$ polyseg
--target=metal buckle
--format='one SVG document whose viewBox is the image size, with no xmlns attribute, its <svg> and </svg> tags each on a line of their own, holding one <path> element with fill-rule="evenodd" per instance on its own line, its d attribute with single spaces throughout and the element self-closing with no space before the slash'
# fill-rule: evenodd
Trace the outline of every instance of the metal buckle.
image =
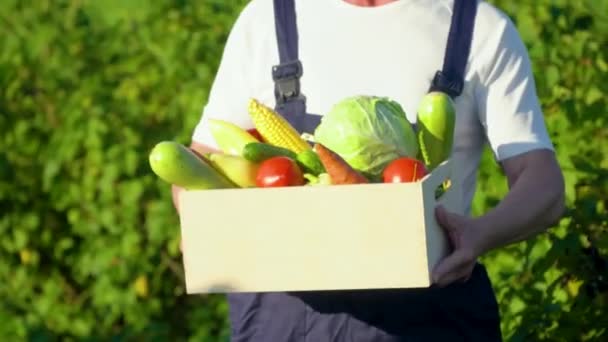
<svg viewBox="0 0 608 342">
<path fill-rule="evenodd" d="M 277 101 L 280 104 L 284 103 L 291 99 L 296 98 L 300 96 L 300 78 L 303 73 L 302 63 L 297 59 L 296 61 L 289 62 L 273 66 L 272 70 L 272 74 L 275 85 L 275 93 Z"/>
<path fill-rule="evenodd" d="M 454 98 L 460 95 L 463 89 L 464 83 L 460 80 L 452 80 L 440 70 L 436 72 L 436 73 L 432 81 L 431 90 L 435 90 L 442 91 Z"/>
</svg>

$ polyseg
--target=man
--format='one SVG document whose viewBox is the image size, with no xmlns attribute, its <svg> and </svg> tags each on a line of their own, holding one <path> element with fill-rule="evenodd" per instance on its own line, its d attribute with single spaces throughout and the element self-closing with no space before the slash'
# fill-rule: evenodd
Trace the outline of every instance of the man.
<svg viewBox="0 0 608 342">
<path fill-rule="evenodd" d="M 474 219 L 437 208 L 437 219 L 446 230 L 454 249 L 435 269 L 433 275 L 435 286 L 425 289 L 249 294 L 228 294 L 233 341 L 499 341 L 500 337 L 498 309 L 489 279 L 477 258 L 490 250 L 529 238 L 558 222 L 564 207 L 564 184 L 543 119 L 536 93 L 529 57 L 516 29 L 507 16 L 491 5 L 473 0 L 308 0 L 294 1 L 252 0 L 242 11 L 231 32 L 202 118 L 193 135 L 192 148 L 202 152 L 217 149 L 207 125 L 208 118 L 224 119 L 248 129 L 253 127 L 246 110 L 248 99 L 255 98 L 275 108 L 303 132 L 312 133 L 321 115 L 342 98 L 358 94 L 388 96 L 402 104 L 408 119 L 415 123 L 416 107 L 429 88 L 448 92 L 455 99 L 457 118 L 452 157 L 461 173 L 467 215 L 475 188 L 477 168 L 484 144 L 488 142 L 508 180 L 510 191 L 500 204 L 480 217 Z"/>
</svg>

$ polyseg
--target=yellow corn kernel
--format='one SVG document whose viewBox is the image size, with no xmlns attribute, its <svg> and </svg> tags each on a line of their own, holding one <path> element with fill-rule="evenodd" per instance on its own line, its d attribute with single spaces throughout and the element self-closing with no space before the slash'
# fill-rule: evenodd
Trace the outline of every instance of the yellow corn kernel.
<svg viewBox="0 0 608 342">
<path fill-rule="evenodd" d="M 277 146 L 285 148 L 298 153 L 312 148 L 298 133 L 294 127 L 278 113 L 261 103 L 255 99 L 251 99 L 249 103 L 248 110 L 254 124 L 257 130 L 268 143 Z"/>
</svg>

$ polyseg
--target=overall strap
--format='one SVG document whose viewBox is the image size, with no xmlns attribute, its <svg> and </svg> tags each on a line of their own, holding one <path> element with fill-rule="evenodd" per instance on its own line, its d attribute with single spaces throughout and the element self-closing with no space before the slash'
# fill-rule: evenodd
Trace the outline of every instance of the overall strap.
<svg viewBox="0 0 608 342">
<path fill-rule="evenodd" d="M 462 92 L 464 84 L 465 71 L 469 55 L 477 7 L 477 0 L 454 0 L 453 12 L 443 64 L 443 69 L 436 72 L 429 91 L 440 91 L 444 92 L 453 98 L 459 96 Z"/>
<path fill-rule="evenodd" d="M 274 0 L 274 11 L 275 27 L 280 60 L 279 64 L 273 67 L 272 74 L 275 85 L 275 95 L 277 106 L 296 99 L 301 99 L 300 86 L 300 78 L 303 73 L 302 65 L 298 56 L 298 35 L 295 6 L 294 0 Z"/>
</svg>

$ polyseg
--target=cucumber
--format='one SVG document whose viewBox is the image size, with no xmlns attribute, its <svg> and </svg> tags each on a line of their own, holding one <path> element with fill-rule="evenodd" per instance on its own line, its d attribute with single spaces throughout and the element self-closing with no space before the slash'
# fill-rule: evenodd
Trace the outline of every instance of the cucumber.
<svg viewBox="0 0 608 342">
<path fill-rule="evenodd" d="M 269 144 L 270 143 L 254 142 L 249 142 L 243 149 L 243 157 L 250 161 L 255 162 L 261 162 L 265 160 L 273 157 L 282 156 L 288 157 L 294 160 L 296 159 L 296 153 L 292 151 L 285 148 Z"/>
<path fill-rule="evenodd" d="M 149 155 L 149 163 L 153 172 L 160 178 L 166 182 L 189 190 L 213 189 L 228 188 L 234 188 L 238 187 L 207 162 L 185 146 L 179 143 L 171 141 L 162 141 L 154 146 Z"/>
<path fill-rule="evenodd" d="M 300 152 L 296 157 L 296 162 L 307 172 L 316 176 L 326 171 L 318 155 L 311 149 Z"/>
<path fill-rule="evenodd" d="M 452 148 L 453 142 L 455 122 L 455 107 L 452 99 L 446 93 L 434 91 L 425 95 L 419 105 L 417 113 L 417 136 L 421 157 L 430 171 L 436 167 L 450 156 Z"/>
</svg>

